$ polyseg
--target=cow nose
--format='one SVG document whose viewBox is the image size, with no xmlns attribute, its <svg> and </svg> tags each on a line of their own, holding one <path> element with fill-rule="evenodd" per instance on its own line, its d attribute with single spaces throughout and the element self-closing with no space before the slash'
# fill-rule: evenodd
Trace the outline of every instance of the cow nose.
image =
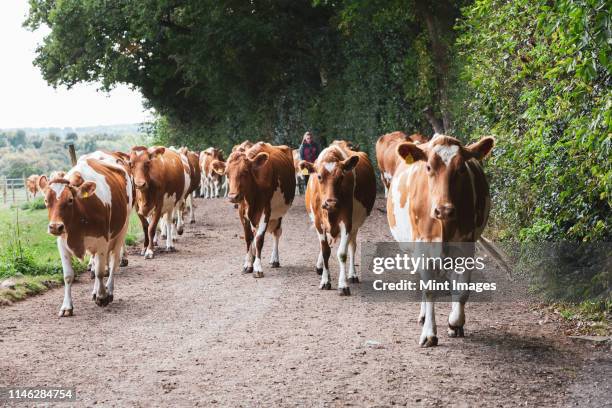
<svg viewBox="0 0 612 408">
<path fill-rule="evenodd" d="M 451 220 L 455 218 L 455 213 L 456 213 L 454 205 L 450 204 L 445 204 L 447 205 L 438 205 L 434 210 L 434 216 L 436 219 L 445 220 Z"/>
<path fill-rule="evenodd" d="M 336 206 L 338 202 L 338 200 L 333 198 L 329 198 L 325 200 L 322 206 L 323 209 L 334 209 Z"/>
<path fill-rule="evenodd" d="M 147 183 L 142 181 L 140 182 L 135 182 L 135 185 L 136 189 L 141 190 L 146 188 Z"/>
<path fill-rule="evenodd" d="M 60 235 L 64 232 L 64 228 L 65 228 L 63 223 L 53 222 L 55 223 L 49 223 L 48 228 L 49 233 L 53 235 Z"/>
<path fill-rule="evenodd" d="M 228 200 L 232 203 L 238 203 L 240 199 L 240 198 L 239 194 L 235 194 L 231 193 L 229 194 L 228 195 Z"/>
</svg>

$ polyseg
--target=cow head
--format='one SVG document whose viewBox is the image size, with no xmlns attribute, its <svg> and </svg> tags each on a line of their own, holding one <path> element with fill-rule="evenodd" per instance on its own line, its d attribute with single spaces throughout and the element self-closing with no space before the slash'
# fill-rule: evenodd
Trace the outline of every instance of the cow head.
<svg viewBox="0 0 612 408">
<path fill-rule="evenodd" d="M 330 212 L 336 211 L 340 198 L 343 181 L 346 174 L 352 171 L 358 163 L 359 158 L 356 154 L 345 159 L 333 156 L 330 157 L 326 156 L 320 157 L 315 164 L 303 160 L 299 164 L 300 169 L 307 169 L 312 178 L 316 174 L 317 181 L 320 186 L 322 208 Z"/>
<path fill-rule="evenodd" d="M 40 177 L 39 175 L 30 175 L 26 180 L 26 186 L 28 191 L 35 196 L 38 190 L 38 181 Z"/>
<path fill-rule="evenodd" d="M 261 188 L 261 184 L 266 182 L 266 177 L 270 174 L 270 169 L 268 164 L 269 154 L 265 152 L 260 152 L 250 159 L 245 152 L 237 150 L 231 154 L 224 166 L 229 185 L 228 199 L 233 203 L 238 203 L 246 196 L 251 194 L 254 188 L 258 183 Z M 218 161 L 213 163 L 213 169 L 221 171 L 222 167 Z"/>
<path fill-rule="evenodd" d="M 49 182 L 46 176 L 41 176 L 38 182 L 38 186 L 43 192 L 45 199 L 45 204 L 48 210 L 48 232 L 53 235 L 60 236 L 67 233 L 66 227 L 73 218 L 75 209 L 76 201 L 89 198 L 95 192 L 96 188 L 95 182 L 82 182 L 78 187 L 71 185 L 68 180 L 56 178 Z"/>
<path fill-rule="evenodd" d="M 470 181 L 466 161 L 473 159 L 481 160 L 488 155 L 494 145 L 494 138 L 486 137 L 468 146 L 462 146 L 460 141 L 454 138 L 446 136 L 437 136 L 428 144 L 418 145 L 408 142 L 398 145 L 397 154 L 407 163 L 422 162 L 428 177 L 429 195 L 431 202 L 430 217 L 443 221 L 455 220 L 457 203 L 462 194 L 467 194 L 470 190 Z"/>
<path fill-rule="evenodd" d="M 132 147 L 129 159 L 130 167 L 134 180 L 134 184 L 137 190 L 142 191 L 147 190 L 151 183 L 150 173 L 151 161 L 163 155 L 165 151 L 165 147 L 155 147 L 147 148 L 143 146 L 135 146 L 137 147 Z"/>
</svg>

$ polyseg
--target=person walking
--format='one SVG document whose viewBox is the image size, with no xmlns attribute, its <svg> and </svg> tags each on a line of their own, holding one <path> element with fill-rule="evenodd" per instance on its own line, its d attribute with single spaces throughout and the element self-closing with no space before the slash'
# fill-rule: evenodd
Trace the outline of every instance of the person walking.
<svg viewBox="0 0 612 408">
<path fill-rule="evenodd" d="M 303 136 L 302 142 L 299 148 L 299 153 L 300 159 L 311 163 L 315 162 L 320 152 L 320 147 L 313 139 L 311 132 L 307 131 Z M 307 186 L 309 178 L 309 174 L 304 174 L 304 185 Z"/>
</svg>

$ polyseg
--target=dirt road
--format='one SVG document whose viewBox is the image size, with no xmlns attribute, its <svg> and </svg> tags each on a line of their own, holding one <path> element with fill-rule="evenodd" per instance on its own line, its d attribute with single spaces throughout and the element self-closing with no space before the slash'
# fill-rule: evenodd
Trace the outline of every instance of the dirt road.
<svg viewBox="0 0 612 408">
<path fill-rule="evenodd" d="M 428 349 L 419 348 L 418 303 L 367 303 L 356 290 L 351 297 L 339 297 L 335 291 L 320 291 L 314 268 L 318 246 L 304 209 L 302 197 L 298 197 L 283 225 L 284 232 L 280 247 L 281 269 L 268 269 L 263 280 L 241 274 L 244 248 L 234 208 L 223 200 L 197 200 L 197 223 L 189 226 L 177 244 L 178 253 L 159 253 L 155 259 L 146 261 L 132 252 L 129 266 L 122 269 L 115 283 L 115 302 L 102 310 L 91 301 L 91 281 L 84 275 L 73 289 L 75 317 L 56 318 L 64 294 L 61 288 L 0 310 L 0 386 L 76 386 L 80 407 L 101 404 L 105 406 L 358 406 L 602 406 L 612 402 L 609 381 L 612 364 L 608 353 L 568 341 L 554 322 L 546 323 L 529 304 L 468 304 L 465 339 L 448 339 L 445 326 L 449 307 L 437 306 L 440 346 Z M 390 240 L 385 216 L 376 208 L 361 232 L 361 240 Z M 332 256 L 332 276 L 336 284 L 337 264 Z M 263 252 L 268 260 L 271 242 L 268 238 Z"/>
</svg>

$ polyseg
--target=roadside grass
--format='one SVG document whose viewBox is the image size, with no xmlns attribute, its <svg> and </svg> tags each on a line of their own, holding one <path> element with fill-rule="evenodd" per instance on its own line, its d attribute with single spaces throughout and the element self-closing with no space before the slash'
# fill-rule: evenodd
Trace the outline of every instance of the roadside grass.
<svg viewBox="0 0 612 408">
<path fill-rule="evenodd" d="M 61 262 L 56 243 L 56 238 L 47 233 L 47 212 L 41 197 L 39 199 L 10 208 L 0 209 L 0 304 L 7 304 L 44 291 L 49 288 L 63 283 Z M 134 245 L 142 236 L 142 231 L 138 217 L 132 213 L 126 241 L 127 245 Z M 73 267 L 77 275 L 86 270 L 87 262 L 73 259 Z"/>
</svg>

